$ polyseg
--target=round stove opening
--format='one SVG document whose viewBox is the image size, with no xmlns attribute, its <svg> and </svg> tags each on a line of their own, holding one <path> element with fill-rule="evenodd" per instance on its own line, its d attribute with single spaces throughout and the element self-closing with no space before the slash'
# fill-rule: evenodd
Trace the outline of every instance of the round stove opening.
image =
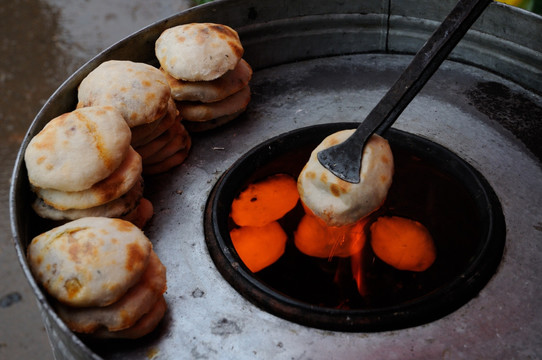
<svg viewBox="0 0 542 360">
<path fill-rule="evenodd" d="M 424 324 L 447 315 L 467 302 L 479 292 L 495 272 L 501 260 L 505 241 L 505 226 L 501 207 L 497 197 L 483 176 L 460 158 L 445 148 L 421 137 L 394 129 L 389 129 L 384 136 L 389 142 L 394 156 L 395 170 L 393 181 L 386 201 L 381 208 L 369 216 L 363 226 L 364 242 L 359 251 L 349 255 L 310 256 L 300 250 L 295 243 L 296 232 L 305 212 L 301 202 L 276 222 L 286 235 L 283 249 L 270 264 L 258 267 L 244 262 L 232 241 L 231 231 L 239 227 L 231 218 L 232 203 L 246 187 L 279 174 L 295 180 L 308 159 L 311 152 L 325 137 L 337 131 L 357 127 L 356 123 L 333 123 L 302 128 L 266 141 L 248 152 L 223 174 L 213 189 L 207 203 L 204 222 L 206 242 L 211 256 L 220 273 L 240 294 L 259 307 L 277 316 L 307 326 L 336 331 L 375 331 L 392 330 Z M 422 224 L 431 234 L 436 252 L 435 261 L 424 271 L 401 270 L 381 260 L 372 247 L 370 225 L 382 217 L 399 217 L 414 220 Z M 264 234 L 271 232 L 263 229 Z"/>
</svg>

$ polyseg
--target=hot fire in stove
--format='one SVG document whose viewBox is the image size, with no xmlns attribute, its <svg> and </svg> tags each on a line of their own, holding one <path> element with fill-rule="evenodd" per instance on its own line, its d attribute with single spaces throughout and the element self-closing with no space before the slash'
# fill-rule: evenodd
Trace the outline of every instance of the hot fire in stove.
<svg viewBox="0 0 542 360">
<path fill-rule="evenodd" d="M 448 150 L 421 138 L 394 130 L 388 135 L 395 160 L 394 179 L 386 200 L 377 210 L 352 225 L 338 227 L 328 226 L 300 201 L 296 186 L 296 179 L 318 139 L 329 128 L 316 127 L 294 132 L 270 141 L 251 151 L 236 163 L 217 184 L 209 201 L 206 216 L 206 236 L 211 255 L 224 277 L 243 295 L 261 307 L 284 318 L 307 325 L 334 330 L 369 331 L 413 326 L 437 319 L 454 310 L 472 298 L 490 278 L 499 262 L 504 244 L 502 217 L 499 203 L 482 176 Z"/>
</svg>

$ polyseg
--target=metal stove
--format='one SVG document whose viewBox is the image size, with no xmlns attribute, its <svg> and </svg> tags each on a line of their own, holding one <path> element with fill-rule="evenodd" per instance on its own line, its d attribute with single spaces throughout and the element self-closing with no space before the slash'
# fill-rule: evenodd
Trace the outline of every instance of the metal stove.
<svg viewBox="0 0 542 360">
<path fill-rule="evenodd" d="M 542 358 L 541 282 L 542 188 L 541 150 L 537 139 L 541 136 L 542 77 L 542 18 L 494 2 L 395 124 L 396 128 L 428 139 L 453 151 L 483 175 L 500 200 L 506 222 L 506 244 L 503 257 L 494 275 L 475 297 L 449 315 L 428 323 L 399 330 L 375 332 L 344 332 L 319 329 L 289 321 L 261 309 L 245 298 L 224 279 L 211 258 L 204 238 L 204 212 L 209 195 L 221 175 L 250 149 L 275 136 L 310 125 L 360 121 L 380 99 L 436 25 L 454 5 L 452 1 L 308 1 L 225 0 L 199 6 L 152 25 L 117 44 L 90 61 L 63 84 L 47 102 L 28 131 L 14 170 L 10 201 L 12 228 L 18 253 L 24 271 L 37 297 L 56 357 L 62 359 L 397 359 L 441 358 L 448 359 L 495 358 Z M 256 69 L 251 84 L 253 96 L 247 112 L 227 126 L 193 137 L 193 149 L 186 163 L 166 175 L 146 179 L 146 195 L 155 205 L 155 216 L 146 232 L 168 271 L 167 301 L 170 308 L 159 328 L 152 335 L 134 342 L 85 343 L 69 331 L 52 310 L 45 296 L 31 276 L 23 253 L 32 235 L 28 187 L 22 156 L 28 142 L 50 118 L 75 107 L 77 85 L 86 74 L 106 59 L 126 59 L 154 63 L 154 41 L 164 29 L 185 22 L 223 22 L 238 30 L 246 52 L 244 58 Z"/>
</svg>

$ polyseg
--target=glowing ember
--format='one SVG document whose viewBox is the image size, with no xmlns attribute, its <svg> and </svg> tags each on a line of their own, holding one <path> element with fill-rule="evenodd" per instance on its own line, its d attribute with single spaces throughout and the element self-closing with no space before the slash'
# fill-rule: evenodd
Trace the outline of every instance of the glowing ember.
<svg viewBox="0 0 542 360">
<path fill-rule="evenodd" d="M 419 271 L 424 271 L 432 265 L 436 258 L 436 249 L 432 238 L 428 230 L 420 223 L 412 220 L 395 216 L 390 217 L 380 217 L 376 222 L 371 225 L 371 243 L 374 253 L 384 262 L 400 270 Z"/>
<path fill-rule="evenodd" d="M 311 144 L 299 152 L 289 153 L 259 167 L 255 173 L 245 175 L 253 178 L 265 174 L 262 180 L 237 183 L 238 194 L 227 195 L 231 204 L 227 227 L 240 262 L 253 272 L 256 279 L 281 294 L 306 303 L 336 309 L 370 309 L 393 306 L 419 298 L 450 282 L 469 265 L 479 246 L 479 225 L 480 217 L 467 190 L 464 185 L 423 158 L 401 147 L 394 148 L 394 180 L 384 203 L 360 221 L 345 227 L 331 227 L 313 213 L 294 192 L 288 206 L 276 212 L 277 204 L 284 201 L 287 186 L 292 188 L 314 146 Z M 261 218 L 263 223 L 273 219 L 276 235 L 265 227 L 242 225 L 236 222 L 252 223 L 250 218 Z M 265 189 L 265 196 L 253 189 L 263 188 L 277 186 L 279 189 Z M 245 219 L 237 206 L 245 200 Z M 437 251 L 448 256 L 436 256 Z M 282 175 L 276 175 L 279 168 Z"/>
<path fill-rule="evenodd" d="M 245 226 L 231 230 L 230 234 L 234 247 L 244 264 L 253 272 L 259 271 L 275 262 L 284 254 L 287 238 L 286 234 L 278 222 L 272 222 L 262 226 Z"/>
<path fill-rule="evenodd" d="M 366 240 L 366 227 L 370 223 L 371 244 L 374 254 L 385 263 L 397 269 L 420 272 L 430 267 L 436 259 L 435 245 L 428 230 L 420 223 L 412 220 L 395 216 L 380 217 L 375 221 L 376 216 L 367 216 L 352 224 L 341 226 L 330 226 L 323 220 L 318 217 L 302 202 L 304 212 L 293 234 L 294 244 L 300 252 L 311 257 L 327 259 L 338 258 L 350 258 L 353 278 L 356 282 L 360 294 L 364 295 L 362 253 Z M 261 181 L 251 184 L 234 199 L 231 209 L 231 217 L 235 224 L 230 234 L 234 246 L 241 259 L 251 271 L 257 272 L 273 264 L 284 254 L 288 236 L 278 221 L 295 207 L 299 199 L 296 183 L 293 177 L 283 174 L 276 174 L 268 177 Z"/>
<path fill-rule="evenodd" d="M 351 256 L 351 269 L 353 277 L 356 283 L 358 292 L 361 296 L 367 295 L 367 291 L 364 280 L 363 271 L 363 265 L 364 267 L 363 260 L 362 251 L 360 250 L 359 252 Z"/>
<path fill-rule="evenodd" d="M 259 271 L 277 261 L 284 254 L 287 236 L 280 224 L 275 221 L 281 218 L 295 207 L 299 198 L 296 182 L 291 176 L 284 174 L 277 174 L 268 177 L 261 181 L 251 184 L 233 201 L 230 214 L 233 220 L 239 227 L 231 230 L 230 235 L 234 246 L 244 264 L 253 272 Z"/>
<path fill-rule="evenodd" d="M 349 257 L 361 251 L 365 243 L 366 235 L 365 237 L 364 227 L 368 220 L 367 218 L 350 225 L 338 227 L 328 227 L 322 220 L 311 214 L 307 213 L 301 220 L 295 232 L 295 244 L 300 251 L 307 255 L 321 258 L 342 257 Z"/>
<path fill-rule="evenodd" d="M 249 185 L 232 203 L 231 216 L 234 222 L 240 226 L 262 226 L 279 219 L 296 206 L 299 197 L 296 180 L 290 176 L 283 174 L 276 174 L 268 177 L 262 181 L 255 183 Z"/>
</svg>

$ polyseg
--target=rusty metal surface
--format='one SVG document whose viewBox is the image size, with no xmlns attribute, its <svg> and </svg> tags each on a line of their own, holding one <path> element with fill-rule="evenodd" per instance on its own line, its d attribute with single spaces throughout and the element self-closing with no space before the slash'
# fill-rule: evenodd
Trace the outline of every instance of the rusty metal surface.
<svg viewBox="0 0 542 360">
<path fill-rule="evenodd" d="M 396 123 L 397 128 L 424 136 L 455 151 L 484 175 L 500 198 L 507 224 L 507 245 L 504 258 L 495 276 L 476 298 L 449 316 L 426 325 L 398 331 L 370 334 L 321 331 L 288 322 L 255 308 L 231 287 L 220 275 L 209 257 L 203 237 L 203 213 L 208 194 L 221 174 L 249 148 L 273 136 L 307 125 L 331 122 L 358 121 L 366 115 L 408 63 L 410 56 L 393 53 L 412 50 L 427 33 L 411 31 L 421 22 L 401 14 L 388 16 L 388 1 L 365 3 L 307 2 L 277 2 L 235 0 L 222 1 L 188 11 L 144 30 L 90 62 L 59 89 L 41 111 L 23 142 L 23 146 L 51 117 L 73 106 L 76 87 L 81 78 L 106 58 L 123 58 L 151 61 L 153 41 L 163 29 L 180 22 L 199 21 L 223 22 L 238 29 L 246 50 L 246 58 L 256 69 L 252 82 L 253 98 L 246 113 L 229 125 L 211 132 L 195 136 L 193 149 L 186 163 L 166 175 L 147 179 L 147 193 L 155 207 L 155 217 L 146 232 L 168 270 L 168 314 L 155 334 L 136 342 L 86 346 L 71 334 L 56 317 L 30 276 L 29 281 L 37 293 L 58 358 L 92 358 L 98 356 L 114 359 L 146 358 L 151 354 L 165 358 L 253 359 L 329 358 L 386 359 L 447 358 L 536 358 L 542 356 L 542 348 L 538 339 L 542 326 L 539 312 L 542 290 L 539 279 L 542 268 L 539 238 L 541 230 L 539 205 L 542 201 L 540 158 L 521 141 L 524 133 L 540 133 L 540 123 L 524 124 L 528 129 L 503 125 L 529 116 L 529 108 L 523 108 L 522 116 L 497 110 L 487 104 L 493 88 L 483 84 L 494 83 L 514 98 L 525 99 L 536 108 L 542 107 L 540 79 L 540 59 L 541 48 L 523 38 L 521 44 L 503 47 L 499 56 L 491 56 L 499 44 L 510 44 L 495 33 L 474 32 L 467 35 L 465 46 L 443 65 Z M 10 203 L 13 230 L 23 268 L 29 274 L 22 253 L 30 237 L 26 221 L 28 189 L 20 156 L 14 172 Z M 491 22 L 508 14 L 508 8 L 493 4 L 482 21 Z M 446 2 L 422 4 L 438 13 L 447 13 Z M 513 13 L 514 17 L 523 18 L 542 28 L 542 20 L 520 13 Z M 461 61 L 480 64 L 483 68 L 468 65 Z M 430 29 L 434 22 L 422 21 Z M 513 29 L 517 24 L 505 23 Z"/>
</svg>

